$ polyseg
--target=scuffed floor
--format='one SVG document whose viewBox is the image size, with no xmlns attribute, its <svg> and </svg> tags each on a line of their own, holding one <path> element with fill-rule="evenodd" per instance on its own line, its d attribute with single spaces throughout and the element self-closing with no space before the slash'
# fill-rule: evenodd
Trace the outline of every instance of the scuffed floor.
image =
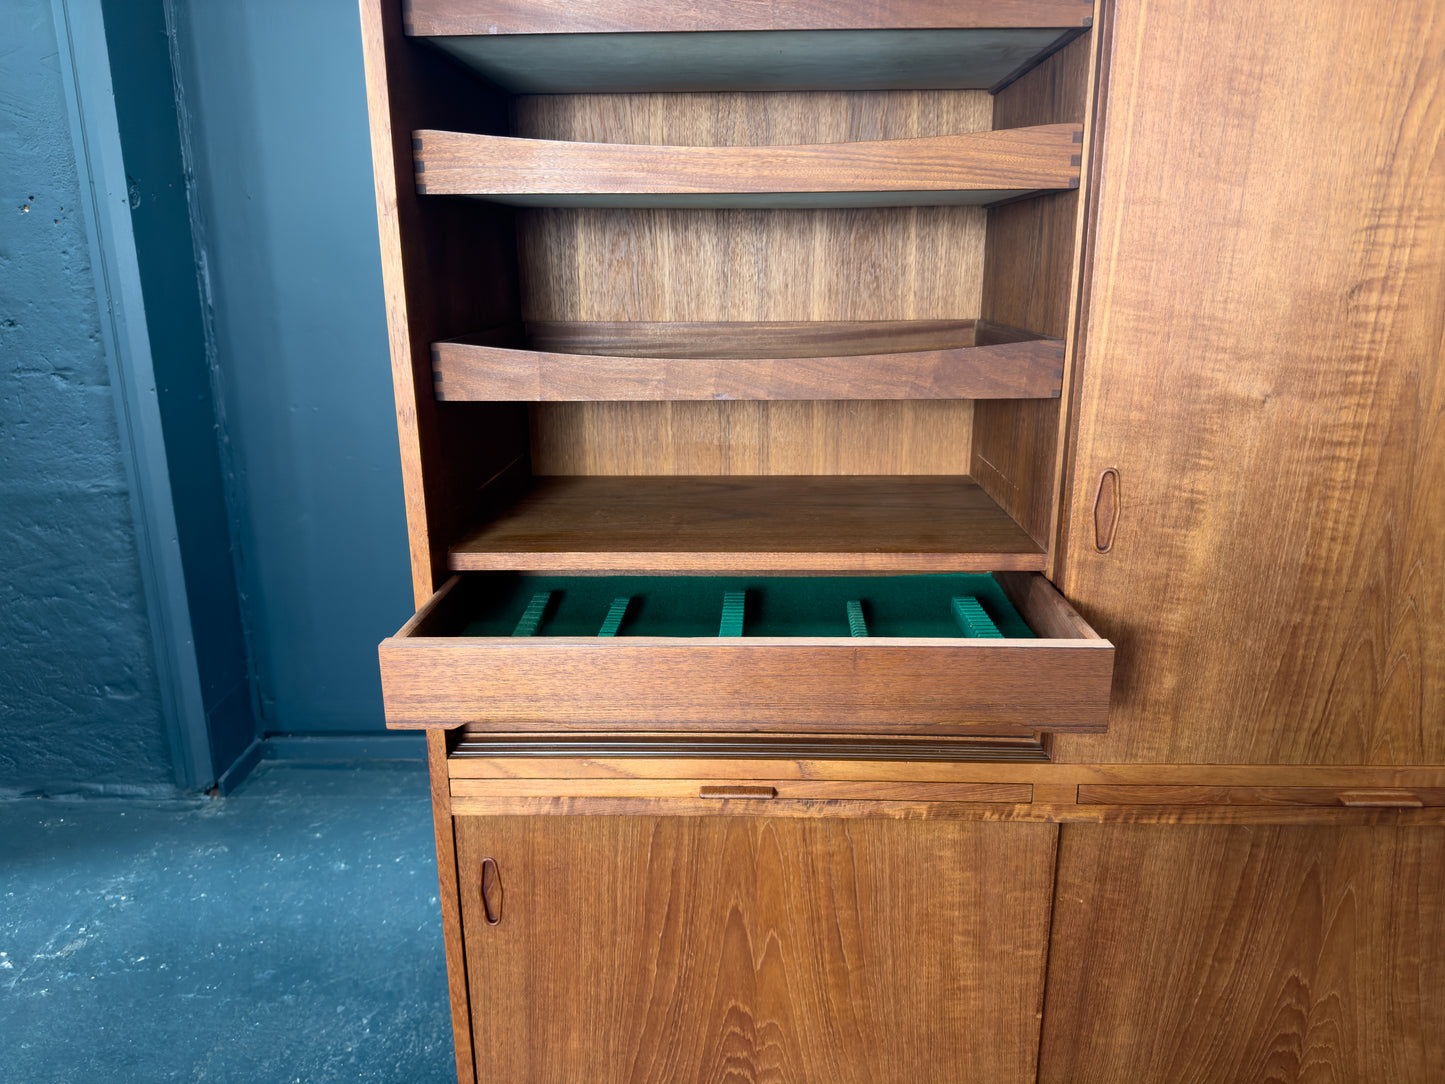
<svg viewBox="0 0 1445 1084">
<path fill-rule="evenodd" d="M 230 798 L 177 801 L 34 799 L 0 802 L 0 1080 L 10 1084 L 89 1081 L 410 1082 L 455 1081 L 426 773 L 420 765 L 317 768 L 266 762 Z"/>
</svg>

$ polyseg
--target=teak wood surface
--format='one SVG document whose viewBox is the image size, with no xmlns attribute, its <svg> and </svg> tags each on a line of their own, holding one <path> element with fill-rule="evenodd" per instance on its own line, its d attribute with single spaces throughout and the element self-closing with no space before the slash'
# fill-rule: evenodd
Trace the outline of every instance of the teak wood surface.
<svg viewBox="0 0 1445 1084">
<path fill-rule="evenodd" d="M 452 728 L 465 725 L 475 732 L 580 731 L 585 734 L 674 731 L 681 736 L 709 731 L 767 733 L 810 729 L 841 736 L 851 734 L 1029 734 L 1044 730 L 1102 726 L 1107 713 L 1113 646 L 1096 636 L 1041 577 L 1001 576 L 1025 620 L 1058 636 L 1050 639 L 719 637 L 467 637 L 454 634 L 465 625 L 470 592 L 486 586 L 453 579 L 415 618 L 379 647 L 388 726 Z"/>
<path fill-rule="evenodd" d="M 432 388 L 430 343 L 514 318 L 520 304 L 514 223 L 510 210 L 473 201 L 420 199 L 413 189 L 410 134 L 423 120 L 446 126 L 504 126 L 506 102 L 455 66 L 436 63 L 425 48 L 402 37 L 400 0 L 361 0 L 360 12 L 380 247 L 415 604 L 420 607 L 446 576 L 446 549 L 459 532 L 459 513 L 474 513 L 475 492 L 500 470 L 526 453 L 525 414 L 514 404 L 470 404 L 439 411 Z"/>
<path fill-rule="evenodd" d="M 763 638 L 540 638 L 420 638 L 383 641 L 380 654 L 389 727 L 489 727 L 501 732 L 523 730 L 767 731 L 818 730 L 836 733 L 1027 734 L 1042 730 L 1095 729 L 1105 726 L 1113 648 L 1103 640 L 890 640 L 864 645 L 845 639 Z"/>
<path fill-rule="evenodd" d="M 869 742 L 873 756 L 804 755 L 785 747 L 783 740 L 772 757 L 760 741 L 749 756 L 723 752 L 713 756 L 680 755 L 633 756 L 601 752 L 564 755 L 508 755 L 488 749 L 513 738 L 468 729 L 458 735 L 445 768 L 452 779 L 660 779 L 689 778 L 831 780 L 976 783 L 1025 783 L 1048 790 L 1050 802 L 1074 801 L 1076 794 L 1105 790 L 1143 797 L 1169 790 L 1184 791 L 1179 801 L 1197 804 L 1227 802 L 1232 791 L 1277 788 L 1309 790 L 1328 807 L 1339 807 L 1339 795 L 1360 791 L 1427 794 L 1445 786 L 1445 767 L 1430 768 L 1339 766 L 1200 765 L 1080 765 L 1043 762 L 968 762 L 909 754 L 909 745 L 935 745 L 932 741 L 877 738 Z"/>
<path fill-rule="evenodd" d="M 1072 761 L 1436 764 L 1445 762 L 1445 174 L 1445 19 L 1436 0 L 1404 0 L 1368 9 L 1342 0 L 1300 6 L 1233 2 L 1186 4 L 1118 0 L 1098 208 L 1062 589 L 1097 629 L 1118 644 L 1120 663 L 1108 735 L 1059 740 L 1055 756 Z M 1092 511 L 1100 473 L 1118 469 L 1118 524 L 1109 553 L 1097 552 Z M 1329 153 L 1309 153 L 1303 134 L 1330 125 Z M 1010 324 L 1024 317 L 984 312 Z"/>
<path fill-rule="evenodd" d="M 1118 1081 L 1362 1081 L 1403 1084 L 1445 1079 L 1445 828 L 1069 825 L 1062 827 L 1039 1080 L 1043 1084 Z"/>
<path fill-rule="evenodd" d="M 1036 544 L 967 477 L 576 477 L 537 478 L 528 492 L 453 547 L 450 560 L 453 570 L 648 571 L 976 571 L 1041 569 L 1045 559 Z"/>
<path fill-rule="evenodd" d="M 1064 342 L 976 321 L 874 321 L 870 322 L 552 322 L 527 324 L 524 334 L 511 328 L 434 344 L 433 362 L 437 400 L 612 401 L 746 400 L 890 400 L 1058 397 L 1061 389 Z"/>
<path fill-rule="evenodd" d="M 447 764 L 448 742 L 445 732 L 431 731 L 426 736 L 439 886 L 438 900 L 441 914 L 458 1084 L 474 1084 L 474 1062 L 471 1046 L 470 1018 L 471 1014 L 463 942 L 464 935 L 457 873 L 455 843 Z"/>
<path fill-rule="evenodd" d="M 936 350 L 1038 339 L 1033 333 L 1000 334 L 1000 330 L 973 320 L 778 321 L 737 321 L 534 321 L 525 326 L 525 341 L 531 349 L 550 352 L 681 359 L 749 359 L 876 355 Z"/>
<path fill-rule="evenodd" d="M 908 802 L 1031 803 L 1032 786 L 1020 783 L 955 783 L 918 781 L 776 780 L 721 783 L 705 777 L 692 779 L 640 780 L 613 778 L 571 781 L 566 791 L 559 791 L 556 780 L 501 779 L 452 779 L 451 790 L 454 797 L 543 797 L 563 793 L 570 797 L 626 797 L 757 800 L 759 812 L 765 813 L 775 799 L 789 800 L 842 799 Z"/>
<path fill-rule="evenodd" d="M 537 198 L 527 201 L 546 205 L 548 196 L 699 194 L 943 193 L 973 190 L 994 193 L 995 199 L 1024 192 L 1078 187 L 1082 133 L 1080 125 L 1058 124 L 994 131 L 886 140 L 755 146 L 681 146 L 544 140 L 420 129 L 412 137 L 418 194 Z"/>
<path fill-rule="evenodd" d="M 479 1080 L 640 1082 L 717 1081 L 1033 1082 L 1056 833 L 1054 826 L 931 822 L 713 818 L 459 818 L 456 823 Z M 480 870 L 486 858 L 494 859 L 503 890 L 500 923 L 484 923 Z"/>
<path fill-rule="evenodd" d="M 1059 611 L 1036 630 L 1098 657 L 1096 626 L 1121 648 L 1109 733 L 1035 736 L 1038 718 L 1019 726 L 1013 763 L 908 759 L 907 720 L 839 727 L 826 698 L 846 698 L 860 671 L 819 668 L 821 644 L 780 643 L 804 654 L 740 692 L 709 668 L 637 669 L 630 684 L 533 655 L 500 669 L 454 640 L 432 661 L 403 660 L 387 703 L 443 715 L 466 734 L 428 733 L 460 1078 L 473 1080 L 471 1031 L 486 1079 L 810 1079 L 1034 1079 L 1040 1007 L 1046 1008 L 1038 1081 L 1445 1079 L 1445 725 L 1445 379 L 1445 174 L 1439 169 L 1445 20 L 1430 0 L 1278 7 L 1235 0 L 1116 0 L 1103 23 L 991 98 L 982 92 L 543 95 L 503 102 L 428 49 L 400 40 L 400 4 L 365 0 L 362 18 L 417 605 L 445 575 L 470 524 L 515 509 L 513 480 L 537 480 L 526 530 L 469 558 L 494 567 L 602 568 L 608 560 L 581 548 L 586 514 L 616 529 L 608 487 L 653 479 L 585 478 L 579 503 L 549 499 L 547 475 L 734 475 L 746 517 L 782 526 L 796 481 L 743 475 L 920 475 L 856 484 L 861 508 L 904 508 L 904 530 L 933 529 L 928 497 L 973 476 L 992 500 L 968 528 L 1014 532 L 998 553 L 1056 573 L 1081 613 Z M 435 402 L 431 344 L 505 323 L 995 321 L 1066 341 L 1063 401 Z M 1084 125 L 1082 189 L 999 206 L 845 210 L 519 210 L 413 193 L 412 131 L 479 131 L 528 139 L 665 147 L 865 143 L 1052 124 Z M 614 4 L 503 0 L 485 13 L 461 0 L 413 0 L 410 15 L 440 29 L 538 33 L 913 25 L 938 4 Z M 626 736 L 675 739 L 701 734 L 638 715 L 637 689 L 783 705 L 774 723 L 719 726 L 730 756 L 441 756 L 536 736 L 542 725 L 461 700 L 504 673 L 528 711 L 544 700 L 586 719 L 595 682 L 614 721 L 544 734 L 616 749 Z M 752 519 L 721 552 L 671 549 L 665 503 L 624 498 L 614 567 L 652 571 L 797 567 L 795 550 L 757 550 Z M 881 667 L 869 688 L 898 707 L 973 675 L 941 660 L 927 673 Z M 947 3 L 945 19 L 1079 18 L 1091 3 Z M 799 533 L 797 553 L 864 562 L 837 508 Z M 914 548 L 918 568 L 1003 567 L 972 541 L 966 551 Z M 878 760 L 783 754 L 840 741 L 840 730 L 877 749 Z M 480 897 L 482 859 L 499 862 L 502 919 L 493 927 Z M 718 525 L 681 501 L 696 538 Z M 1040 590 L 1030 575 L 1008 586 L 1017 603 Z M 1041 981 L 1053 907 L 1048 1003 Z"/>
<path fill-rule="evenodd" d="M 532 34 L 617 32 L 667 32 L 927 28 L 1086 27 L 1094 16 L 1094 0 L 883 0 L 866 4 L 841 4 L 827 0 L 793 0 L 785 5 L 768 0 L 716 0 L 680 5 L 670 0 L 635 0 L 623 5 L 611 0 L 493 0 L 482 7 L 473 0 L 408 0 L 406 7 L 407 31 L 417 35 Z"/>
<path fill-rule="evenodd" d="M 1073 333 L 1083 243 L 1081 201 L 1090 194 L 1087 176 L 1079 192 L 1058 193 L 990 209 L 984 258 L 980 314 L 987 321 L 1014 323 L 1060 339 L 1074 352 Z M 971 474 L 1030 535 L 1052 552 L 1057 523 L 1063 462 L 1063 413 L 1061 403 L 1001 400 L 978 403 L 974 414 Z M 994 124 L 1007 127 L 1068 122 L 1084 125 L 1087 145 L 1094 138 L 1091 93 L 1106 41 L 1096 41 L 1097 31 L 1078 38 L 994 98 Z M 1066 354 L 1064 384 L 1071 384 L 1072 357 Z"/>
<path fill-rule="evenodd" d="M 852 210 L 667 210 L 521 209 L 517 229 L 525 321 L 869 321 L 978 319 L 987 209 L 951 206 Z M 534 474 L 968 474 L 972 400 L 842 402 L 546 403 L 531 412 L 531 461 Z M 514 99 L 512 131 L 530 138 L 686 145 L 796 143 L 897 139 L 990 130 L 994 100 L 984 91 L 547 95 Z"/>
</svg>

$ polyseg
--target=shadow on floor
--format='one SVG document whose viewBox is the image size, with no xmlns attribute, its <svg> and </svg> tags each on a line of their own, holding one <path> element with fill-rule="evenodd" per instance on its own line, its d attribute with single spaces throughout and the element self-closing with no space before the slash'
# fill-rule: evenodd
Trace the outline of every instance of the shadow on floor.
<svg viewBox="0 0 1445 1084">
<path fill-rule="evenodd" d="M 32 799 L 0 802 L 0 1080 L 13 1084 L 79 1081 L 412 1082 L 455 1081 L 426 772 L 421 765 L 319 768 L 266 762 L 228 798 L 172 801 Z"/>
</svg>

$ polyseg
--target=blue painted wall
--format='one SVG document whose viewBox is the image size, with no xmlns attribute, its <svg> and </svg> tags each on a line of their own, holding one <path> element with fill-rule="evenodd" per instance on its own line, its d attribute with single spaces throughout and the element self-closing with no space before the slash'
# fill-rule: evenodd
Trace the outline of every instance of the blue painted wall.
<svg viewBox="0 0 1445 1084">
<path fill-rule="evenodd" d="M 381 729 L 382 711 L 375 648 L 413 611 L 380 269 L 359 24 L 355 0 L 248 0 L 244 3 L 175 0 L 183 99 L 192 133 L 201 234 L 215 331 L 221 416 L 236 476 L 232 497 L 244 615 L 250 629 L 263 729 L 268 732 Z"/>
<path fill-rule="evenodd" d="M 104 351 L 49 0 L 6 0 L 0 59 L 0 417 L 0 793 L 78 789 L 169 790 L 172 775 L 140 578 L 133 522 Z"/>
<path fill-rule="evenodd" d="M 211 755 L 211 779 L 219 778 L 243 756 L 257 736 L 252 681 L 235 568 L 225 482 L 226 472 L 212 386 L 213 378 L 192 233 L 187 177 L 173 76 L 171 45 L 162 0 L 103 0 L 105 38 L 130 206 L 130 218 L 146 320 L 195 657 Z"/>
</svg>

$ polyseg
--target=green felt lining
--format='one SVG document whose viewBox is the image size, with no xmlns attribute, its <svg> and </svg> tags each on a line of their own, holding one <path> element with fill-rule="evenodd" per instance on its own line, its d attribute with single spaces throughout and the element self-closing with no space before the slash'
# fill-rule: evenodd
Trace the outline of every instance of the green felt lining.
<svg viewBox="0 0 1445 1084">
<path fill-rule="evenodd" d="M 728 594 L 740 594 L 735 634 L 750 637 L 848 637 L 861 634 L 871 637 L 965 637 L 954 612 L 953 599 L 971 598 L 1002 638 L 1033 638 L 1033 634 L 990 574 L 967 574 L 871 577 L 544 576 L 498 573 L 469 576 L 468 611 L 459 635 L 476 637 L 508 635 L 706 637 L 726 636 L 728 606 L 721 621 L 719 605 Z M 538 598 L 543 598 L 530 632 L 522 631 Z M 852 621 L 855 602 L 859 624 Z"/>
</svg>

